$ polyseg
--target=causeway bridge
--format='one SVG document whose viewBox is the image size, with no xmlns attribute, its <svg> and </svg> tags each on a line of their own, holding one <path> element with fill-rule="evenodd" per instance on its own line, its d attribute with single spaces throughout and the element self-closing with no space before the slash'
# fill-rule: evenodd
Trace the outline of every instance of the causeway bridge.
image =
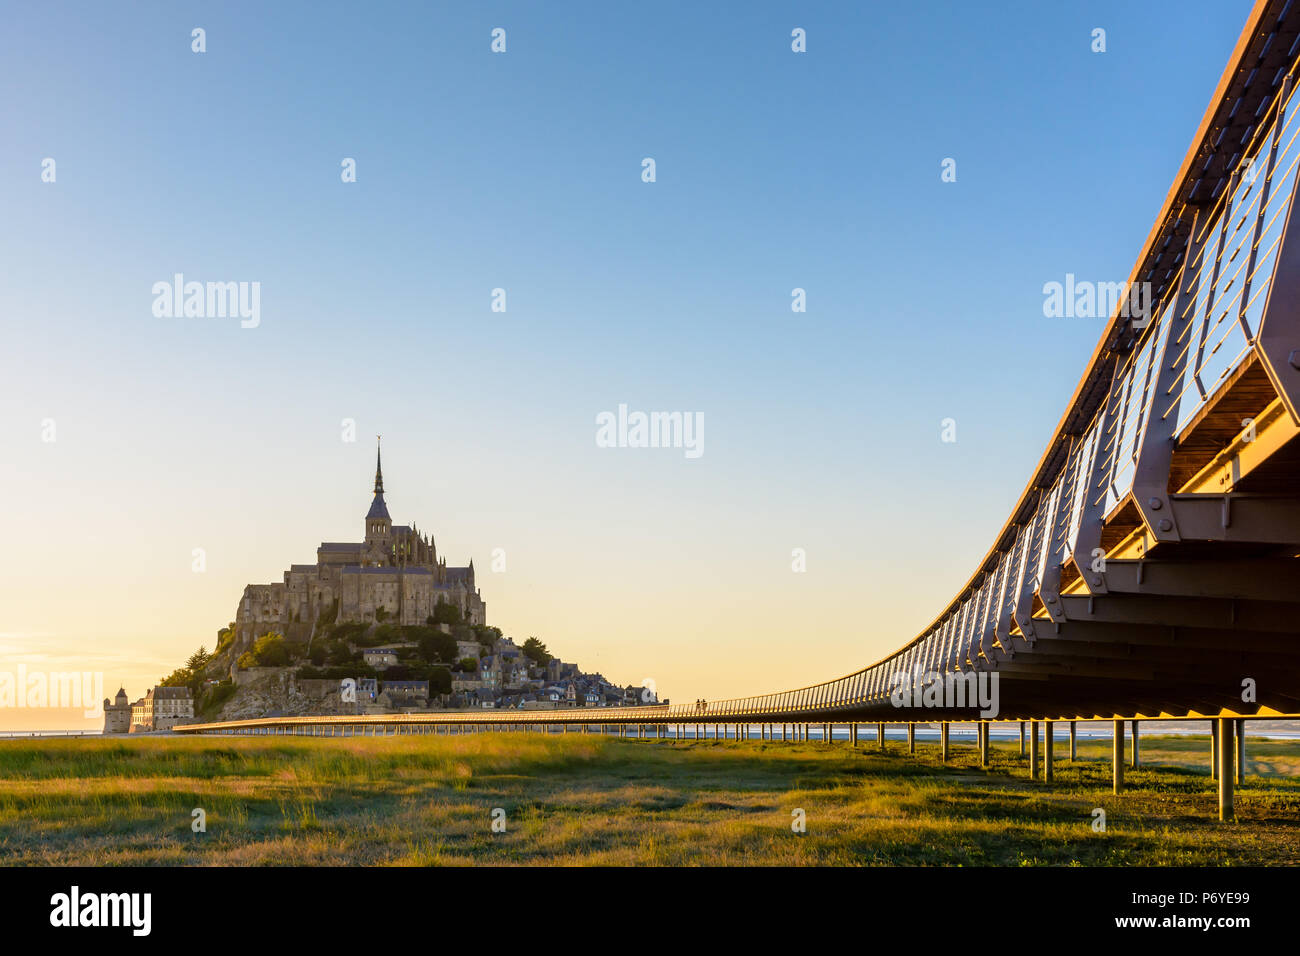
<svg viewBox="0 0 1300 956">
<path fill-rule="evenodd" d="M 1300 0 L 1257 0 L 1127 281 L 1139 294 L 1118 302 L 1020 498 L 971 576 L 927 627 L 888 656 L 855 672 L 814 685 L 744 698 L 648 707 L 330 717 L 287 717 L 180 726 L 179 733 L 356 733 L 633 725 L 680 737 L 759 732 L 765 737 L 807 737 L 809 726 L 849 726 L 855 744 L 860 723 L 905 725 L 940 722 L 945 757 L 952 722 L 975 723 L 982 762 L 987 763 L 991 719 L 1031 723 L 1031 773 L 1040 774 L 1038 724 L 1044 724 L 1042 775 L 1052 778 L 1054 724 L 1100 719 L 1114 722 L 1114 789 L 1123 788 L 1125 722 L 1194 718 L 1211 722 L 1221 818 L 1232 817 L 1233 780 L 1241 774 L 1240 736 L 1247 718 L 1300 717 L 1300 218 L 1295 212 L 1300 145 Z M 996 687 L 996 714 L 981 713 L 977 689 Z M 1034 355 L 1008 355 L 1007 375 Z"/>
</svg>

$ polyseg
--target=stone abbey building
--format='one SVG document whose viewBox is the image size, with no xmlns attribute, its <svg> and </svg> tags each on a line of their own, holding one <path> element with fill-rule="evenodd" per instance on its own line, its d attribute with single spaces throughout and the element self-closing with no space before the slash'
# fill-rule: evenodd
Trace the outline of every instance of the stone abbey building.
<svg viewBox="0 0 1300 956">
<path fill-rule="evenodd" d="M 364 540 L 356 543 L 323 542 L 317 550 L 317 564 L 292 564 L 281 583 L 247 585 L 235 616 L 238 644 L 247 646 L 269 631 L 278 631 L 291 640 L 308 641 L 320 616 L 336 608 L 335 622 L 386 622 L 405 625 L 424 625 L 440 601 L 457 606 L 466 622 L 485 624 L 485 605 L 476 586 L 473 561 L 466 567 L 448 567 L 438 556 L 432 535 L 421 534 L 413 524 L 393 526 L 385 501 L 380 455 L 378 451 L 373 501 L 365 518 Z"/>
</svg>

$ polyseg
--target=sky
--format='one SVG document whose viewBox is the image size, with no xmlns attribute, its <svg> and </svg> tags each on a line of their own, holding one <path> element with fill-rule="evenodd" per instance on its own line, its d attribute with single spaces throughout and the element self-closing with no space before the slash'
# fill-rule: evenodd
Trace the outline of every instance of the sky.
<svg viewBox="0 0 1300 956">
<path fill-rule="evenodd" d="M 394 521 L 430 531 L 450 566 L 474 561 L 489 623 L 621 684 L 650 681 L 672 701 L 773 692 L 839 676 L 876 661 L 920 633 L 968 579 L 1023 490 L 1101 334 L 1105 318 L 1045 318 L 1046 282 L 1126 280 L 1245 21 L 1250 0 L 1183 0 L 1177 3 L 553 3 L 336 4 L 52 3 L 9 8 L 0 38 L 0 671 L 89 671 L 136 699 L 232 619 L 245 584 L 279 582 L 290 563 L 313 563 L 319 542 L 360 540 L 373 481 L 375 435 L 383 434 L 385 494 Z M 619 409 L 684 413 L 704 425 L 698 457 L 677 448 L 600 447 L 596 418 Z M 257 324 L 226 316 L 158 317 L 154 284 L 186 281 L 259 283 Z M 97 726 L 78 711 L 0 709 L 0 728 Z"/>
</svg>

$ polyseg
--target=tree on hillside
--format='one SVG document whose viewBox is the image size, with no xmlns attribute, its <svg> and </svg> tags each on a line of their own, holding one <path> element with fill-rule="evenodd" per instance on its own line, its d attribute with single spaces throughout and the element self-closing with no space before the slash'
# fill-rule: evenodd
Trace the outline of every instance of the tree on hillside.
<svg viewBox="0 0 1300 956">
<path fill-rule="evenodd" d="M 201 645 L 199 649 L 189 658 L 186 664 L 187 668 L 195 675 L 199 675 L 211 660 L 213 656 L 206 652 L 205 647 Z"/>
<path fill-rule="evenodd" d="M 444 667 L 435 667 L 429 671 L 430 695 L 440 695 L 452 693 L 452 679 L 450 671 Z"/>
<path fill-rule="evenodd" d="M 360 658 L 360 652 L 354 653 L 344 641 L 330 643 L 327 653 L 326 659 L 329 665 L 336 666 L 346 665 Z"/>
<path fill-rule="evenodd" d="M 434 628 L 420 634 L 417 639 L 419 654 L 422 659 L 430 663 L 435 662 L 448 663 L 455 660 L 458 648 L 456 642 L 452 636 Z"/>
<path fill-rule="evenodd" d="M 433 624 L 444 624 L 455 625 L 461 623 L 461 614 L 458 606 L 447 603 L 444 599 L 440 598 L 434 609 L 433 620 Z"/>
<path fill-rule="evenodd" d="M 158 682 L 160 686 L 171 687 L 192 687 L 195 681 L 195 676 L 192 671 L 187 668 L 179 668 Z"/>
<path fill-rule="evenodd" d="M 534 636 L 530 636 L 524 643 L 521 648 L 522 653 L 535 664 L 543 666 L 554 658 L 548 651 L 546 646 L 541 640 Z"/>
</svg>

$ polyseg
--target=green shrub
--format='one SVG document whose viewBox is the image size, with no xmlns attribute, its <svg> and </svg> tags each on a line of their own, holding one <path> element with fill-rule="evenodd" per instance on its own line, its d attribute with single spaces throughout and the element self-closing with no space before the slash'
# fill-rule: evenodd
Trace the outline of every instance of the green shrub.
<svg viewBox="0 0 1300 956">
<path fill-rule="evenodd" d="M 291 663 L 292 655 L 289 647 L 282 634 L 271 632 L 258 639 L 255 643 L 251 653 L 258 666 L 278 667 L 287 666 Z"/>
<path fill-rule="evenodd" d="M 346 623 L 336 624 L 330 628 L 328 637 L 332 641 L 356 642 L 368 629 L 369 625 L 363 622 L 348 622 Z"/>
</svg>

